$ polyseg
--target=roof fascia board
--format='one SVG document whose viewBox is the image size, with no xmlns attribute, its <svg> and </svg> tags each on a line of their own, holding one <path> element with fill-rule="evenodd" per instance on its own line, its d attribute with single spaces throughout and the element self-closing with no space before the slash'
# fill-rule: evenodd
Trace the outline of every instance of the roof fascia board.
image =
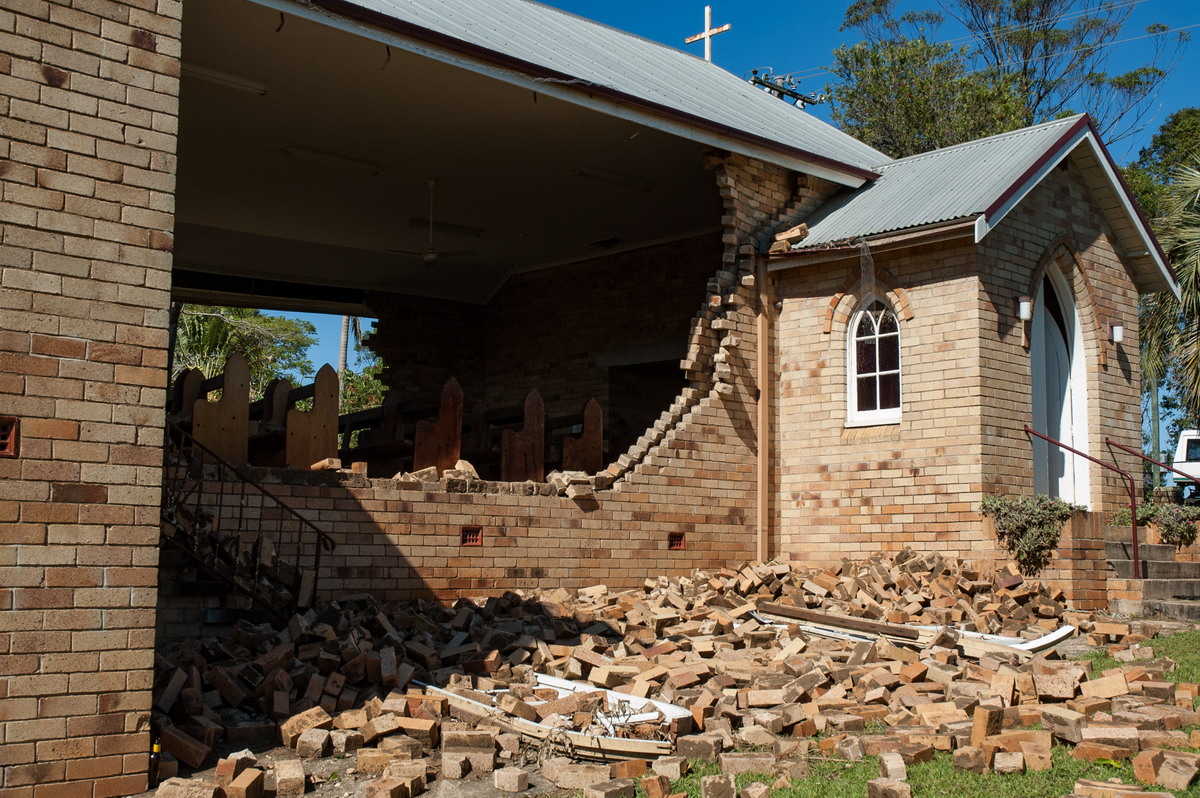
<svg viewBox="0 0 1200 798">
<path fill-rule="evenodd" d="M 1178 278 L 1166 254 L 1155 236 L 1151 231 L 1149 222 L 1146 218 L 1106 147 L 1104 147 L 1094 126 L 1089 118 L 1089 134 L 1086 139 L 1104 170 L 1144 247 L 1147 254 L 1154 262 L 1156 268 L 1178 300 L 1180 294 Z"/>
<path fill-rule="evenodd" d="M 877 173 L 743 131 L 565 74 L 528 62 L 519 60 L 380 14 L 342 0 L 250 0 L 255 3 L 400 49 L 551 96 L 569 103 L 637 123 L 688 140 L 745 155 L 852 188 L 879 178 Z"/>
<path fill-rule="evenodd" d="M 1053 146 L 1048 148 L 975 222 L 975 239 L 977 244 L 993 229 L 1057 166 L 1082 144 L 1089 146 L 1102 168 L 1136 231 L 1141 242 L 1164 282 L 1178 298 L 1179 292 L 1177 278 L 1156 238 L 1150 231 L 1149 225 L 1107 150 L 1102 144 L 1090 117 L 1083 115 Z"/>
<path fill-rule="evenodd" d="M 864 239 L 873 252 L 883 252 L 911 246 L 918 246 L 971 237 L 975 227 L 975 219 L 957 219 L 921 228 L 882 234 Z M 768 272 L 776 272 L 859 257 L 860 248 L 857 244 L 838 247 L 803 249 L 773 257 L 768 265 Z"/>
<path fill-rule="evenodd" d="M 1050 147 L 1045 150 L 1008 189 L 996 198 L 977 221 L 975 234 L 977 243 L 1001 222 L 1009 212 L 1023 200 L 1033 188 L 1063 160 L 1086 133 L 1089 127 L 1088 119 L 1085 115 L 1075 123 Z"/>
</svg>

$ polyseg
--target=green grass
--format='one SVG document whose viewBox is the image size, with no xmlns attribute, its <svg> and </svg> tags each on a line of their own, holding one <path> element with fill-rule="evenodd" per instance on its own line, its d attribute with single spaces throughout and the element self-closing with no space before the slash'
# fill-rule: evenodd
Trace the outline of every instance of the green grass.
<svg viewBox="0 0 1200 798">
<path fill-rule="evenodd" d="M 1070 756 L 1071 748 L 1056 744 L 1053 749 L 1054 766 L 1050 771 L 1001 776 L 994 774 L 981 775 L 954 769 L 950 753 L 939 753 L 932 762 L 909 766 L 907 779 L 915 798 L 1053 798 L 1071 793 L 1077 779 L 1088 779 L 1102 781 L 1117 777 L 1126 784 L 1137 785 L 1131 766 L 1127 761 L 1118 767 L 1081 761 Z M 830 762 L 811 759 L 811 775 L 804 779 L 794 780 L 790 788 L 771 791 L 772 798 L 863 798 L 867 791 L 867 782 L 880 776 L 877 758 L 869 757 L 854 763 Z M 701 798 L 701 777 L 719 774 L 717 764 L 692 762 L 692 769 L 684 778 L 673 783 L 671 788 L 677 792 L 686 792 L 690 798 Z M 755 780 L 772 786 L 776 777 L 762 774 L 744 774 L 735 778 L 738 792 Z M 1200 783 L 1174 794 L 1180 798 L 1200 798 Z"/>
<path fill-rule="evenodd" d="M 1081 661 L 1085 661 L 1089 663 L 1089 675 L 1094 678 L 1104 671 L 1114 668 L 1119 667 L 1120 663 L 1111 657 L 1105 649 L 1096 649 L 1079 658 Z"/>
<path fill-rule="evenodd" d="M 1174 682 L 1200 682 L 1200 630 L 1179 633 L 1160 638 L 1156 638 L 1148 643 L 1158 657 L 1168 657 L 1177 663 L 1176 669 L 1172 672 L 1165 674 L 1164 678 Z"/>
<path fill-rule="evenodd" d="M 1052 751 L 1054 766 L 1050 771 L 1004 776 L 993 774 L 979 775 L 953 768 L 951 753 L 939 753 L 931 762 L 908 767 L 908 779 L 914 798 L 1054 798 L 1070 793 L 1077 779 L 1106 780 L 1116 778 L 1127 784 L 1137 784 L 1130 764 L 1111 765 L 1085 762 L 1072 758 L 1070 747 L 1055 745 Z M 863 798 L 867 782 L 880 776 L 878 759 L 869 757 L 853 764 L 811 759 L 811 776 L 793 781 L 789 788 L 771 791 L 772 798 Z M 1150 644 L 1157 656 L 1170 658 L 1178 664 L 1176 670 L 1163 676 L 1173 682 L 1200 682 L 1200 634 L 1199 630 L 1154 639 Z M 688 775 L 672 784 L 673 791 L 685 792 L 692 798 L 701 798 L 700 779 L 720 772 L 717 764 L 692 762 Z M 1121 665 L 1104 651 L 1096 650 L 1081 658 L 1088 662 L 1092 675 Z M 745 774 L 735 779 L 739 791 L 755 780 L 772 786 L 777 777 L 761 774 Z M 1179 798 L 1200 798 L 1200 782 L 1174 794 Z M 638 796 L 645 798 L 639 787 Z"/>
</svg>

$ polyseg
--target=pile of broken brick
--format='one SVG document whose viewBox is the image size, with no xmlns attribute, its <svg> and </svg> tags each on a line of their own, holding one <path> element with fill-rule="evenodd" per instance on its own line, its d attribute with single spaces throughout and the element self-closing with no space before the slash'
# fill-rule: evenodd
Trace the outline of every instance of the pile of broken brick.
<svg viewBox="0 0 1200 798">
<path fill-rule="evenodd" d="M 491 777 L 498 792 L 524 792 L 532 773 L 561 788 L 582 789 L 589 796 L 665 795 L 690 760 L 719 761 L 722 773 L 704 780 L 705 796 L 734 795 L 731 777 L 742 772 L 771 774 L 770 781 L 805 777 L 812 759 L 879 757 L 882 778 L 872 781 L 872 796 L 907 796 L 906 768 L 946 750 L 960 769 L 1004 773 L 1050 769 L 1052 742 L 1066 743 L 1079 760 L 1131 760 L 1138 780 L 1170 789 L 1186 788 L 1200 771 L 1200 756 L 1176 750 L 1200 745 L 1181 728 L 1200 722 L 1193 709 L 1200 687 L 1163 679 L 1174 666 L 1144 643 L 1156 632 L 1151 623 L 1130 626 L 1067 610 L 1061 595 L 1010 570 L 991 577 L 956 561 L 905 550 L 821 570 L 782 563 L 750 563 L 717 572 L 647 579 L 642 589 L 521 592 L 445 605 L 424 599 L 385 607 L 366 595 L 348 596 L 293 617 L 285 629 L 241 623 L 229 638 L 184 641 L 159 651 L 154 725 L 165 752 L 198 770 L 218 745 L 237 746 L 271 732 L 298 756 L 258 769 L 249 751 L 220 760 L 213 782 L 174 778 L 159 788 L 160 797 L 182 787 L 252 797 L 266 785 L 281 796 L 301 794 L 316 772 L 304 766 L 329 756 L 351 757 L 369 796 L 416 796 L 431 780 Z M 1107 645 L 1121 666 L 1089 678 L 1086 664 L 965 637 L 959 629 L 1035 639 L 1065 623 L 1073 624 L 1094 646 Z M 656 699 L 685 711 L 620 726 L 604 720 L 622 711 L 623 697 Z M 1079 781 L 1075 793 L 1113 798 L 1127 791 L 1152 798 L 1141 786 Z M 597 692 L 562 693 L 546 689 L 538 674 L 580 683 Z M 598 739 L 615 763 L 582 763 L 588 739 Z M 928 628 L 898 636 L 885 630 Z"/>
</svg>

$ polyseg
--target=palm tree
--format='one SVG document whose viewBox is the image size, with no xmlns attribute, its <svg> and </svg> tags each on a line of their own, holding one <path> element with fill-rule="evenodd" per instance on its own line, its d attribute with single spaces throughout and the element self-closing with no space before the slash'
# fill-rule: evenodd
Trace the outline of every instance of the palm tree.
<svg viewBox="0 0 1200 798">
<path fill-rule="evenodd" d="M 1178 302 L 1168 292 L 1161 293 L 1151 300 L 1152 311 L 1145 321 L 1147 327 L 1142 334 L 1150 339 L 1151 358 L 1147 360 L 1143 351 L 1143 370 L 1160 379 L 1169 366 L 1176 370 L 1179 382 L 1181 402 L 1192 416 L 1200 413 L 1200 270 L 1200 157 L 1191 165 L 1177 169 L 1165 202 L 1166 212 L 1159 229 L 1159 237 L 1179 281 L 1180 295 Z"/>
<path fill-rule="evenodd" d="M 349 357 L 350 341 L 352 335 L 355 348 L 362 344 L 362 335 L 361 320 L 357 317 L 343 315 L 339 351 L 338 375 L 343 384 L 345 383 Z"/>
</svg>

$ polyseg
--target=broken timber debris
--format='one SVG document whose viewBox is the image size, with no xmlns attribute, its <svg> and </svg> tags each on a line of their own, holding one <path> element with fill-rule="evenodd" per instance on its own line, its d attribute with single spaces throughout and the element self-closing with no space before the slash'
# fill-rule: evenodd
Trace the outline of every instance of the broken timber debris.
<svg viewBox="0 0 1200 798">
<path fill-rule="evenodd" d="M 749 563 L 721 571 L 647 579 L 643 589 L 615 592 L 599 585 L 572 591 L 517 592 L 445 606 L 425 600 L 386 606 L 365 595 L 350 596 L 294 616 L 284 629 L 241 623 L 228 638 L 186 641 L 159 651 L 154 723 L 166 752 L 197 768 L 220 739 L 236 742 L 267 731 L 305 755 L 357 751 L 359 770 L 382 774 L 387 767 L 443 749 L 443 777 L 484 767 L 494 754 L 506 766 L 520 765 L 526 745 L 607 761 L 639 757 L 666 762 L 670 753 L 714 760 L 733 747 L 764 747 L 777 752 L 779 772 L 800 773 L 809 753 L 846 759 L 894 752 L 905 765 L 951 749 L 964 768 L 1005 770 L 1048 768 L 1051 740 L 1075 746 L 1078 756 L 1129 759 L 1140 750 L 1170 751 L 1194 743 L 1181 729 L 1200 720 L 1191 709 L 1200 687 L 1162 681 L 1174 663 L 1156 657 L 1139 636 L 1127 626 L 1068 611 L 1059 593 L 1005 573 L 996 580 L 950 559 L 906 551 L 821 570 L 780 563 Z M 1067 620 L 1098 642 L 1116 642 L 1119 667 L 1089 679 L 1084 665 L 986 640 L 970 642 L 961 630 L 1035 640 Z M 1139 772 L 1177 783 L 1187 775 L 1189 759 L 1164 755 L 1138 760 Z M 455 734 L 490 730 L 482 760 Z M 805 631 L 806 625 L 871 635 L 868 639 L 830 639 Z M 871 721 L 882 723 L 883 734 L 861 734 Z M 1040 723 L 1045 731 L 1021 730 Z"/>
</svg>

